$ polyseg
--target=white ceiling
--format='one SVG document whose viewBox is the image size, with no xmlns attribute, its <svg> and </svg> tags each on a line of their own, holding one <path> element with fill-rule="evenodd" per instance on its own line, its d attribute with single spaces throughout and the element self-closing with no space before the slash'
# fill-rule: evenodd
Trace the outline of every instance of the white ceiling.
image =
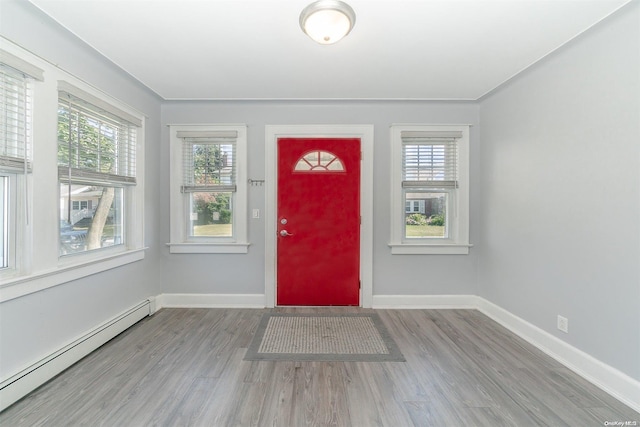
<svg viewBox="0 0 640 427">
<path fill-rule="evenodd" d="M 335 45 L 317 45 L 301 31 L 298 22 L 300 11 L 313 0 L 28 0 L 165 99 L 433 99 L 476 100 L 598 22 L 630 0 L 346 0 L 356 12 L 356 25 L 350 35 Z"/>
</svg>

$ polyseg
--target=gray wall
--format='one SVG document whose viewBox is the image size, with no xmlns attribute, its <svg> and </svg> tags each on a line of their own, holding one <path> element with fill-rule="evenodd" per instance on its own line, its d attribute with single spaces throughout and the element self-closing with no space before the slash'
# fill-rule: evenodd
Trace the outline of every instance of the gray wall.
<svg viewBox="0 0 640 427">
<path fill-rule="evenodd" d="M 432 256 L 391 255 L 388 245 L 390 234 L 390 154 L 389 125 L 395 123 L 471 124 L 471 194 L 470 198 L 471 222 L 470 240 L 473 244 L 477 239 L 478 203 L 477 182 L 479 175 L 478 162 L 479 154 L 478 105 L 474 103 L 416 102 L 298 102 L 294 101 L 234 102 L 163 102 L 162 115 L 164 124 L 243 123 L 248 124 L 249 166 L 249 178 L 264 179 L 264 163 L 265 125 L 306 124 L 374 124 L 374 186 L 373 287 L 374 295 L 399 295 L 476 294 L 476 251 L 472 248 L 469 255 Z M 249 239 L 252 244 L 247 255 L 181 255 L 169 254 L 167 247 L 162 250 L 163 291 L 169 293 L 203 293 L 222 294 L 245 293 L 264 294 L 264 219 L 249 219 Z M 161 169 L 161 184 L 165 189 L 169 186 L 168 127 L 163 125 Z M 162 222 L 160 233 L 162 241 L 169 242 L 169 192 L 163 193 L 161 202 Z M 249 187 L 249 209 L 258 208 L 265 211 L 264 187 Z"/>
<path fill-rule="evenodd" d="M 3 377 L 28 363 L 33 362 L 68 343 L 84 333 L 148 297 L 160 293 L 158 269 L 159 223 L 158 207 L 159 187 L 158 183 L 160 126 L 160 99 L 91 49 L 84 45 L 26 1 L 2 0 L 0 27 L 4 37 L 128 104 L 146 115 L 146 143 L 145 244 L 149 247 L 144 260 L 82 279 L 2 303 L 0 307 L 0 370 Z"/>
<path fill-rule="evenodd" d="M 483 297 L 636 379 L 640 379 L 640 119 L 639 2 L 634 2 L 481 101 L 482 144 L 480 185 L 482 189 L 480 234 L 479 293 Z M 559 313 L 569 319 L 569 335 L 556 330 L 556 317 Z"/>
</svg>

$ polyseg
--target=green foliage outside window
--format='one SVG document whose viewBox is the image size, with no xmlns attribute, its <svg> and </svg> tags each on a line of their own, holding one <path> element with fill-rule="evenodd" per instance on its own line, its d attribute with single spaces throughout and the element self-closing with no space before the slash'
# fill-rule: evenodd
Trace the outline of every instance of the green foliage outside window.
<svg viewBox="0 0 640 427">
<path fill-rule="evenodd" d="M 202 225 L 211 224 L 227 224 L 231 223 L 231 193 L 194 193 L 194 209 L 198 214 L 198 224 Z"/>
</svg>

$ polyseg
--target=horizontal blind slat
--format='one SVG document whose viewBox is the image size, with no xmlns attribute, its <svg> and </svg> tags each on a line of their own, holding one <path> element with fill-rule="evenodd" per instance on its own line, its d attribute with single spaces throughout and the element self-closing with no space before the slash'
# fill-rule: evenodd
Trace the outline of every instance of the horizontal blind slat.
<svg viewBox="0 0 640 427">
<path fill-rule="evenodd" d="M 7 58 L 3 54 L 0 65 L 0 166 L 4 169 L 30 172 L 31 166 L 30 133 L 31 113 L 30 78 L 22 71 L 14 69 L 3 61 Z"/>
<path fill-rule="evenodd" d="M 80 171 L 75 173 L 75 179 L 85 178 L 89 181 L 98 181 L 104 184 L 108 180 L 117 183 L 128 185 L 136 184 L 136 141 L 137 129 L 134 124 L 103 109 L 66 92 L 59 92 L 58 122 L 58 164 L 64 168 Z"/>
<path fill-rule="evenodd" d="M 457 144 L 455 138 L 433 137 L 416 137 L 415 132 L 406 137 L 403 131 L 402 146 L 403 153 L 402 164 L 403 181 L 433 181 L 441 183 L 437 185 L 444 187 L 446 182 L 455 182 L 457 179 Z"/>
<path fill-rule="evenodd" d="M 58 166 L 58 177 L 61 182 L 69 183 L 89 183 L 99 185 L 120 186 L 132 185 L 136 185 L 136 178 L 106 173 L 102 173 L 90 170 L 74 168 L 69 168 L 65 166 Z"/>
<path fill-rule="evenodd" d="M 181 186 L 181 193 L 206 192 L 237 192 L 237 185 L 229 185 L 221 184 L 219 185 L 214 185 L 192 186 Z"/>
<path fill-rule="evenodd" d="M 197 131 L 176 131 L 176 137 L 182 139 L 196 138 L 201 139 L 205 139 L 209 138 L 213 139 L 220 138 L 224 139 L 228 138 L 235 141 L 238 135 L 238 132 L 234 130 L 227 131 L 221 130 L 216 131 L 214 130 L 201 130 Z"/>
<path fill-rule="evenodd" d="M 402 181 L 402 188 L 409 189 L 432 188 L 458 188 L 458 182 L 456 181 L 440 180 L 442 181 Z"/>
<path fill-rule="evenodd" d="M 237 132 L 194 132 L 182 131 L 177 134 L 182 135 L 183 143 L 183 192 L 193 192 L 195 187 L 199 191 L 219 191 L 222 187 L 227 189 L 223 191 L 235 191 L 236 177 L 236 137 L 228 136 L 232 134 L 237 136 Z M 192 135 L 200 135 L 195 137 Z"/>
</svg>

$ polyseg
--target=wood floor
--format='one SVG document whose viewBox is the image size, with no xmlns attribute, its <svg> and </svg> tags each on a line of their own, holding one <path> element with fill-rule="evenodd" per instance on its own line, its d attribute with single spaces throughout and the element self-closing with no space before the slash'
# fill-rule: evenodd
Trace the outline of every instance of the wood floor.
<svg viewBox="0 0 640 427">
<path fill-rule="evenodd" d="M 603 426 L 606 421 L 634 421 L 640 426 L 640 414 L 623 405 L 483 315 L 474 310 L 376 310 L 405 356 L 407 362 L 247 362 L 242 359 L 264 310 L 238 309 L 163 309 L 125 332 L 54 379 L 0 414 L 0 426 L 179 426 L 183 425 L 206 426 L 413 426 Z M 330 312 L 365 311 L 361 309 L 325 309 Z M 321 309 L 275 309 L 297 312 Z"/>
</svg>

